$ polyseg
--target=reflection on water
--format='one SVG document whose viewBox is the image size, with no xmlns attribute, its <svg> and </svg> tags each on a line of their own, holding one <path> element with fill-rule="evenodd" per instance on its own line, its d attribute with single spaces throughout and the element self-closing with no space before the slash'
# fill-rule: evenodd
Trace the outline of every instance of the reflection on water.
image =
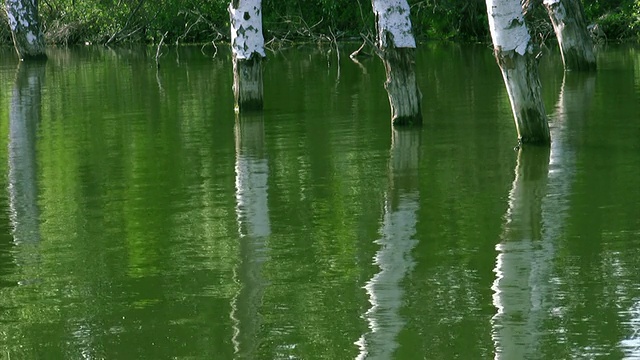
<svg viewBox="0 0 640 360">
<path fill-rule="evenodd" d="M 263 265 L 268 259 L 268 238 L 271 233 L 268 204 L 268 183 L 269 167 L 265 151 L 264 119 L 262 115 L 243 114 L 236 118 L 235 129 L 236 155 L 236 208 L 240 246 L 240 262 L 235 271 L 234 278 L 241 285 L 241 289 L 233 299 L 231 317 L 234 322 L 233 344 L 236 356 L 240 358 L 252 359 L 256 357 L 256 350 L 259 344 L 260 310 L 266 281 L 262 274 Z"/>
<path fill-rule="evenodd" d="M 624 315 L 628 318 L 625 325 L 628 326 L 630 335 L 620 341 L 620 347 L 622 348 L 627 359 L 633 359 L 640 358 L 640 299 L 637 299 L 635 302 Z"/>
<path fill-rule="evenodd" d="M 370 58 L 341 63 L 340 82 L 327 48 L 296 48 L 273 54 L 265 68 L 265 111 L 259 115 L 234 118 L 230 53 L 222 48 L 216 58 L 203 57 L 199 47 L 179 48 L 166 53 L 159 73 L 149 49 L 52 49 L 46 66 L 17 68 L 12 56 L 0 57 L 0 120 L 0 184 L 5 190 L 0 196 L 0 358 L 23 359 L 131 358 L 140 359 L 212 359 L 487 358 L 638 358 L 640 318 L 640 218 L 637 211 L 640 200 L 640 122 L 637 53 L 624 46 L 611 46 L 602 53 L 596 77 L 563 72 L 560 55 L 543 58 L 540 77 L 551 114 L 552 148 L 513 151 L 513 123 L 501 77 L 489 48 L 478 46 L 429 43 L 417 50 L 416 62 L 425 99 L 425 122 L 421 130 L 390 130 L 382 64 Z"/>
<path fill-rule="evenodd" d="M 23 286 L 39 280 L 41 274 L 38 274 L 39 262 L 36 249 L 40 241 L 40 232 L 39 228 L 40 214 L 37 201 L 38 197 L 37 177 L 36 134 L 41 118 L 41 101 L 45 72 L 45 62 L 20 62 L 17 71 L 13 88 L 9 112 L 8 183 L 10 218 L 13 229 L 13 242 L 23 248 L 18 255 L 17 262 L 27 273 L 17 282 Z"/>
<path fill-rule="evenodd" d="M 548 299 L 550 282 L 549 273 L 554 254 L 553 239 L 545 238 L 542 228 L 542 204 L 546 189 L 547 179 L 546 175 L 549 162 L 548 149 L 542 148 L 519 149 L 514 181 L 509 196 L 509 205 L 505 219 L 504 231 L 501 242 L 495 247 L 498 252 L 495 269 L 496 279 L 492 287 L 494 291 L 493 302 L 497 311 L 492 320 L 496 355 L 496 359 L 528 359 L 540 352 L 539 345 L 543 322 L 548 314 L 549 306 Z"/>
<path fill-rule="evenodd" d="M 576 176 L 576 140 L 589 118 L 590 102 L 594 95 L 595 74 L 565 73 L 551 124 L 552 145 L 550 150 L 529 148 L 519 150 L 514 179 L 510 193 L 502 240 L 495 248 L 498 252 L 495 269 L 496 278 L 492 287 L 494 291 L 493 301 L 497 311 L 492 320 L 496 357 L 501 359 L 542 357 L 554 354 L 548 344 L 566 344 L 569 348 L 573 347 L 571 336 L 571 326 L 566 326 L 573 321 L 570 307 L 566 306 L 564 290 L 567 280 L 556 271 L 558 250 L 567 231 L 570 207 L 569 199 Z M 570 349 L 563 357 L 573 354 L 595 354 L 602 350 L 592 343 L 586 347 Z"/>
<path fill-rule="evenodd" d="M 391 359 L 398 346 L 397 338 L 405 323 L 400 314 L 404 293 L 402 281 L 414 265 L 411 252 L 417 243 L 415 236 L 419 204 L 418 175 L 421 129 L 394 129 L 389 164 L 389 190 L 385 193 L 384 206 L 384 213 L 380 231 L 381 237 L 374 242 L 381 247 L 375 254 L 373 262 L 380 270 L 364 285 L 371 305 L 364 316 L 368 323 L 369 331 L 356 342 L 360 350 L 357 359 Z"/>
<path fill-rule="evenodd" d="M 42 83 L 44 82 L 45 68 L 45 62 L 19 62 L 13 89 L 9 113 L 9 182 L 8 186 L 10 197 L 11 219 L 14 229 L 14 242 L 19 243 L 31 243 L 39 241 L 38 229 L 39 213 L 37 202 L 38 193 L 37 184 L 36 138 L 36 129 L 40 121 Z"/>
</svg>

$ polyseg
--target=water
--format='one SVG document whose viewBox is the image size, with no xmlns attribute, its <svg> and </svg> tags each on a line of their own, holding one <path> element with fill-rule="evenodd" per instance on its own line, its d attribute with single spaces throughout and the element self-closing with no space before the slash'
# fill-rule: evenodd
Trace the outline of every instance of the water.
<svg viewBox="0 0 640 360">
<path fill-rule="evenodd" d="M 153 49 L 51 49 L 47 64 L 19 64 L 8 48 L 0 58 L 0 201 L 0 358 L 13 359 L 283 359 L 455 359 L 639 358 L 640 354 L 640 95 L 640 47 L 614 44 L 600 50 L 597 75 L 563 74 L 558 52 L 549 48 L 541 64 L 541 79 L 553 137 L 552 149 L 527 148 L 515 153 L 515 128 L 498 68 L 487 46 L 425 44 L 417 51 L 417 67 L 423 96 L 425 126 L 414 130 L 391 130 L 382 64 L 377 58 L 363 59 L 359 65 L 347 59 L 357 45 L 343 45 L 340 67 L 329 49 L 296 48 L 270 54 L 264 72 L 265 112 L 234 118 L 230 53 L 221 48 L 214 59 L 212 47 L 167 49 L 156 72 Z"/>
</svg>

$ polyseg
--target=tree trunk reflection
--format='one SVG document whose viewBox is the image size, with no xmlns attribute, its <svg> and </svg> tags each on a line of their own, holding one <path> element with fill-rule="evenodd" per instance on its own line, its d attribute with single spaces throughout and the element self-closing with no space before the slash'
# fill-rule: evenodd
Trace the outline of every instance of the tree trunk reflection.
<svg viewBox="0 0 640 360">
<path fill-rule="evenodd" d="M 263 265 L 268 259 L 268 238 L 271 234 L 268 203 L 268 179 L 269 167 L 265 151 L 264 126 L 262 115 L 257 114 L 253 116 L 243 115 L 236 119 L 235 132 L 236 156 L 236 211 L 240 244 L 240 262 L 235 271 L 235 280 L 241 285 L 241 289 L 232 301 L 232 317 L 234 324 L 234 333 L 233 337 L 234 351 L 239 358 L 251 359 L 256 357 L 256 351 L 259 344 L 260 310 L 266 281 L 262 274 Z"/>
<path fill-rule="evenodd" d="M 26 269 L 37 269 L 33 266 L 38 257 L 31 247 L 37 245 L 40 241 L 38 197 L 38 171 L 36 141 L 37 128 L 41 117 L 41 91 L 45 73 L 45 62 L 21 62 L 18 66 L 9 112 L 9 182 L 8 186 L 10 210 L 10 219 L 13 229 L 13 239 L 15 244 L 20 246 L 24 250 L 18 253 L 18 262 Z M 26 283 L 37 280 L 25 274 L 28 278 L 21 281 Z"/>
<path fill-rule="evenodd" d="M 384 199 L 384 214 L 379 233 L 381 237 L 374 242 L 380 246 L 372 261 L 381 269 L 365 285 L 371 306 L 364 315 L 370 330 L 356 342 L 360 349 L 358 359 L 388 359 L 393 357 L 394 352 L 398 346 L 397 336 L 406 324 L 400 314 L 404 293 L 402 281 L 415 265 L 411 253 L 417 242 L 415 236 L 419 205 L 418 174 L 421 131 L 415 129 L 394 130 L 389 165 L 389 188 Z"/>
<path fill-rule="evenodd" d="M 568 195 L 575 177 L 575 146 L 570 143 L 585 120 L 589 101 L 593 94 L 593 75 L 570 74 L 575 77 L 565 75 L 551 126 L 551 135 L 554 140 L 550 149 L 531 147 L 519 150 L 514 179 L 510 193 L 501 242 L 495 247 L 498 252 L 495 268 L 496 278 L 493 284 L 493 301 L 497 311 L 492 320 L 496 359 L 534 358 L 547 351 L 547 343 L 551 331 L 555 342 L 565 343 L 568 330 L 561 325 L 567 321 L 556 322 L 560 328 L 548 329 L 549 320 L 565 317 L 564 307 L 558 305 L 556 289 L 561 281 L 554 272 L 554 265 L 558 248 L 564 237 L 569 209 Z M 561 358 L 571 354 L 553 354 Z"/>
</svg>

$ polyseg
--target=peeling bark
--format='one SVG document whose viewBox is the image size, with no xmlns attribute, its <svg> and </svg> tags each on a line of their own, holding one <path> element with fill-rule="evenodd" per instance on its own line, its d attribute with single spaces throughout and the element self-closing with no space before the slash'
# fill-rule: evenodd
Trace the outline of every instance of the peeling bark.
<svg viewBox="0 0 640 360">
<path fill-rule="evenodd" d="M 422 123 L 421 104 L 422 95 L 419 89 L 415 72 L 415 60 L 414 50 L 416 46 L 411 28 L 410 15 L 410 9 L 406 0 L 372 0 L 373 11 L 376 17 L 377 41 L 377 52 L 385 67 L 386 75 L 385 88 L 388 94 L 391 110 L 392 125 L 409 125 Z"/>
<path fill-rule="evenodd" d="M 46 58 L 44 36 L 41 30 L 38 12 L 37 0 L 5 0 L 5 8 L 15 48 L 18 55 L 22 60 L 33 58 Z"/>
<path fill-rule="evenodd" d="M 529 143 L 550 144 L 550 136 L 548 122 L 541 95 L 541 90 L 536 59 L 533 54 L 533 47 L 530 36 L 525 24 L 520 1 L 516 0 L 486 0 L 490 29 L 494 46 L 494 52 L 506 86 L 514 116 L 518 137 L 520 143 Z"/>
<path fill-rule="evenodd" d="M 262 59 L 265 55 L 264 46 L 264 39 L 262 31 L 262 19 L 261 0 L 233 0 L 229 7 L 231 30 L 231 43 L 233 60 L 234 82 L 233 87 L 236 111 L 259 110 L 263 109 Z"/>
<path fill-rule="evenodd" d="M 544 0 L 543 2 L 552 23 L 561 52 L 565 70 L 586 71 L 592 71 L 596 69 L 596 58 L 594 53 L 592 40 L 588 33 L 586 21 L 584 17 L 584 11 L 581 2 L 577 0 Z"/>
</svg>

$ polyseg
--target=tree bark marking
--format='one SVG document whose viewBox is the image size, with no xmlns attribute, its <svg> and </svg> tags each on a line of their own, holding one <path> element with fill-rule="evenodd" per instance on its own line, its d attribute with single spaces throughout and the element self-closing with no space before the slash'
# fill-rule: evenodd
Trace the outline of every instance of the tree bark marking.
<svg viewBox="0 0 640 360">
<path fill-rule="evenodd" d="M 524 21 L 520 1 L 508 0 L 495 0 L 493 1 L 487 0 L 487 6 L 489 14 L 488 20 L 491 31 L 492 40 L 495 47 L 505 51 L 515 50 L 518 54 L 523 55 L 529 50 L 530 36 Z"/>
<path fill-rule="evenodd" d="M 410 8 L 406 0 L 388 0 L 386 1 L 374 0 L 372 4 L 377 21 L 378 37 L 378 47 L 385 48 L 390 46 L 394 46 L 398 48 L 415 48 L 416 44 L 412 32 L 412 25 L 409 16 Z M 390 38 L 392 44 L 387 43 Z"/>
<path fill-rule="evenodd" d="M 544 0 L 543 3 L 551 20 L 561 52 L 565 70 L 584 70 L 588 71 L 596 69 L 596 61 L 591 38 L 588 33 L 583 9 L 579 0 Z"/>
<path fill-rule="evenodd" d="M 17 53 L 21 59 L 32 57 L 43 57 L 45 52 L 45 47 L 44 36 L 41 31 L 38 17 L 37 0 L 5 0 L 4 9 L 8 19 L 8 24 L 10 28 Z"/>
<path fill-rule="evenodd" d="M 541 96 L 540 86 L 536 60 L 532 55 L 533 46 L 525 23 L 520 1 L 516 0 L 486 0 L 490 30 L 494 44 L 494 51 L 497 62 L 501 70 L 511 105 L 519 141 L 525 143 L 550 143 L 548 122 Z"/>
<path fill-rule="evenodd" d="M 261 4 L 261 0 L 255 1 L 235 1 L 230 4 L 229 10 L 231 21 L 231 43 L 235 58 L 245 60 L 250 58 L 254 54 L 259 54 L 262 58 L 266 56 L 264 49 L 264 40 L 262 27 Z"/>
</svg>

